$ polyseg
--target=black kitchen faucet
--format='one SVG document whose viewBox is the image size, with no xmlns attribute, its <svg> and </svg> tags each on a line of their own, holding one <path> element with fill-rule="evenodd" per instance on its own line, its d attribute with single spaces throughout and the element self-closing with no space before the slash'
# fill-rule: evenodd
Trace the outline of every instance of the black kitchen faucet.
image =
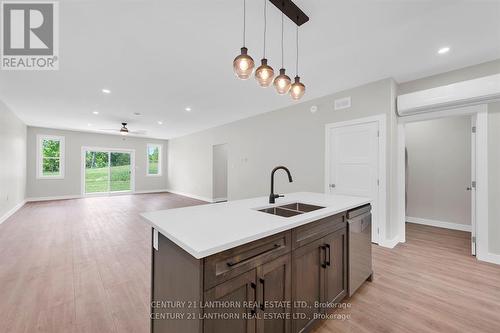
<svg viewBox="0 0 500 333">
<path fill-rule="evenodd" d="M 275 199 L 280 197 L 284 197 L 284 195 L 274 194 L 274 175 L 277 170 L 281 169 L 287 172 L 289 182 L 293 182 L 291 174 L 289 170 L 289 169 L 284 166 L 278 166 L 274 168 L 271 173 L 271 192 L 269 198 L 269 202 L 270 204 L 274 204 L 275 203 Z"/>
</svg>

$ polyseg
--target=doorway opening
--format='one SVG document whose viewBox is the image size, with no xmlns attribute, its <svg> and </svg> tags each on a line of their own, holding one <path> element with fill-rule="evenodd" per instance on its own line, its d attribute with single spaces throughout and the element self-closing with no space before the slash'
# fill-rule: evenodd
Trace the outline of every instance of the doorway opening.
<svg viewBox="0 0 500 333">
<path fill-rule="evenodd" d="M 452 249 L 462 254 L 475 255 L 475 142 L 475 117 L 470 115 L 461 115 L 441 118 L 420 120 L 404 124 L 405 148 L 405 205 L 406 215 L 405 232 L 415 238 L 433 240 L 439 239 Z"/>
<path fill-rule="evenodd" d="M 326 124 L 325 161 L 325 193 L 343 195 L 360 196 L 370 198 L 372 207 L 372 242 L 378 244 L 385 243 L 386 199 L 386 114 L 349 121 Z"/>
<path fill-rule="evenodd" d="M 91 195 L 121 194 L 134 192 L 134 175 L 133 171 L 134 159 L 134 150 L 109 149 L 101 148 L 88 148 L 84 147 L 82 150 L 82 194 L 86 196 Z"/>
<path fill-rule="evenodd" d="M 213 192 L 212 194 L 213 202 L 223 202 L 228 200 L 228 149 L 227 144 L 218 144 L 213 146 L 212 157 L 213 166 L 212 170 L 213 174 L 213 181 L 212 185 Z"/>
<path fill-rule="evenodd" d="M 470 150 L 471 164 L 470 168 L 471 178 L 471 184 L 460 191 L 469 191 L 471 212 L 470 221 L 470 247 L 467 254 L 474 254 L 478 260 L 491 261 L 488 249 L 488 225 L 489 221 L 488 176 L 488 107 L 485 103 L 480 105 L 466 106 L 411 115 L 398 118 L 398 158 L 397 169 L 399 238 L 399 242 L 406 242 L 406 220 L 407 215 L 405 204 L 406 185 L 405 180 L 405 156 L 406 138 L 405 127 L 413 122 L 444 118 L 466 116 L 471 117 L 471 133 Z M 450 169 L 454 166 L 450 165 Z"/>
</svg>

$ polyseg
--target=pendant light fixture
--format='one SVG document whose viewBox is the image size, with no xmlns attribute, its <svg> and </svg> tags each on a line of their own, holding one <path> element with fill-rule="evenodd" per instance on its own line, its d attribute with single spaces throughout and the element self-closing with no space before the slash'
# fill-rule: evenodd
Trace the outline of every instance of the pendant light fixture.
<svg viewBox="0 0 500 333">
<path fill-rule="evenodd" d="M 283 95 L 289 92 L 291 85 L 291 78 L 286 75 L 284 65 L 283 66 L 284 60 L 284 23 L 283 12 L 282 15 L 281 20 L 282 25 L 281 44 L 281 61 L 282 65 L 280 70 L 280 74 L 274 79 L 274 86 L 278 94 Z"/>
<path fill-rule="evenodd" d="M 298 75 L 299 55 L 299 44 L 298 27 L 309 21 L 309 17 L 291 0 L 264 0 L 264 17 L 263 56 L 261 60 L 261 65 L 255 70 L 255 78 L 260 86 L 265 88 L 273 84 L 278 94 L 283 95 L 289 93 L 293 100 L 299 100 L 305 93 L 305 86 L 300 80 Z M 272 67 L 268 65 L 268 61 L 266 57 L 267 17 L 267 1 L 270 1 L 281 13 L 281 66 L 278 76 L 274 77 L 275 73 Z M 286 73 L 284 66 L 284 18 L 285 14 L 297 27 L 296 34 L 296 74 L 293 85 L 290 78 Z M 248 79 L 252 74 L 255 66 L 254 61 L 248 54 L 248 50 L 245 45 L 246 43 L 246 0 L 243 0 L 243 46 L 241 49 L 241 54 L 236 57 L 233 62 L 233 70 L 237 77 L 243 80 Z"/>
<path fill-rule="evenodd" d="M 233 68 L 234 72 L 238 78 L 244 80 L 248 79 L 251 75 L 253 71 L 254 67 L 254 62 L 252 58 L 247 54 L 248 50 L 245 46 L 246 22 L 246 0 L 243 0 L 243 46 L 241 49 L 241 54 L 236 57 L 233 62 Z"/>
<path fill-rule="evenodd" d="M 298 27 L 297 25 L 296 36 L 296 48 L 297 46 L 296 55 L 296 75 L 294 79 L 294 83 L 291 85 L 290 94 L 293 100 L 299 100 L 305 93 L 305 86 L 304 84 L 300 82 L 300 78 L 298 75 L 299 53 L 299 42 L 298 31 Z"/>
<path fill-rule="evenodd" d="M 261 60 L 261 65 L 257 68 L 255 73 L 255 77 L 259 85 L 264 88 L 269 86 L 273 82 L 274 74 L 274 69 L 267 64 L 266 53 L 266 39 L 267 17 L 267 1 L 269 0 L 264 0 L 264 20 L 263 53 L 263 57 Z"/>
</svg>

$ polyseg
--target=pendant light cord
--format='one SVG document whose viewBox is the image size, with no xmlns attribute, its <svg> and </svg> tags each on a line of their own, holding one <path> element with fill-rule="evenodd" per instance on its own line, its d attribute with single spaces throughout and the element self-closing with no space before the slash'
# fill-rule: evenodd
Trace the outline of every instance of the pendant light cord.
<svg viewBox="0 0 500 333">
<path fill-rule="evenodd" d="M 281 36 L 281 68 L 284 68 L 284 16 L 282 11 L 281 20 L 281 25 L 282 29 Z"/>
<path fill-rule="evenodd" d="M 246 11 L 246 0 L 243 0 L 243 45 L 245 48 L 246 44 Z"/>
<path fill-rule="evenodd" d="M 264 42 L 263 49 L 263 59 L 265 59 L 266 55 L 266 40 L 267 22 L 267 1 L 269 0 L 264 0 L 264 39 L 263 37 Z"/>
<path fill-rule="evenodd" d="M 296 30 L 296 48 L 297 46 L 296 53 L 296 76 L 298 76 L 299 60 L 299 30 L 297 25 Z"/>
</svg>

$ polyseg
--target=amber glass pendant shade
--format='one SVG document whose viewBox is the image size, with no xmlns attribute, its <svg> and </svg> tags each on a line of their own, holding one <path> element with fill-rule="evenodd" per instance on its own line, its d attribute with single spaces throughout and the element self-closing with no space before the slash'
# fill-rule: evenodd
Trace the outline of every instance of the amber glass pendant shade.
<svg viewBox="0 0 500 333">
<path fill-rule="evenodd" d="M 274 80 L 274 86 L 278 94 L 283 95 L 289 92 L 291 85 L 291 79 L 285 73 L 285 69 L 281 67 L 280 71 L 280 75 L 277 76 Z"/>
<path fill-rule="evenodd" d="M 298 100 L 303 97 L 303 96 L 305 93 L 305 86 L 304 84 L 300 82 L 300 77 L 298 76 L 296 76 L 294 80 L 294 82 L 291 86 L 290 90 L 290 94 L 293 100 Z"/>
<path fill-rule="evenodd" d="M 261 65 L 257 68 L 255 73 L 255 77 L 258 83 L 261 87 L 266 87 L 270 86 L 273 81 L 274 77 L 274 69 L 267 64 L 267 59 L 263 58 L 262 60 L 261 58 Z"/>
<path fill-rule="evenodd" d="M 245 80 L 249 78 L 253 72 L 254 66 L 254 60 L 247 54 L 248 50 L 246 47 L 241 47 L 241 54 L 234 59 L 233 64 L 233 68 L 234 72 L 239 79 Z"/>
</svg>

